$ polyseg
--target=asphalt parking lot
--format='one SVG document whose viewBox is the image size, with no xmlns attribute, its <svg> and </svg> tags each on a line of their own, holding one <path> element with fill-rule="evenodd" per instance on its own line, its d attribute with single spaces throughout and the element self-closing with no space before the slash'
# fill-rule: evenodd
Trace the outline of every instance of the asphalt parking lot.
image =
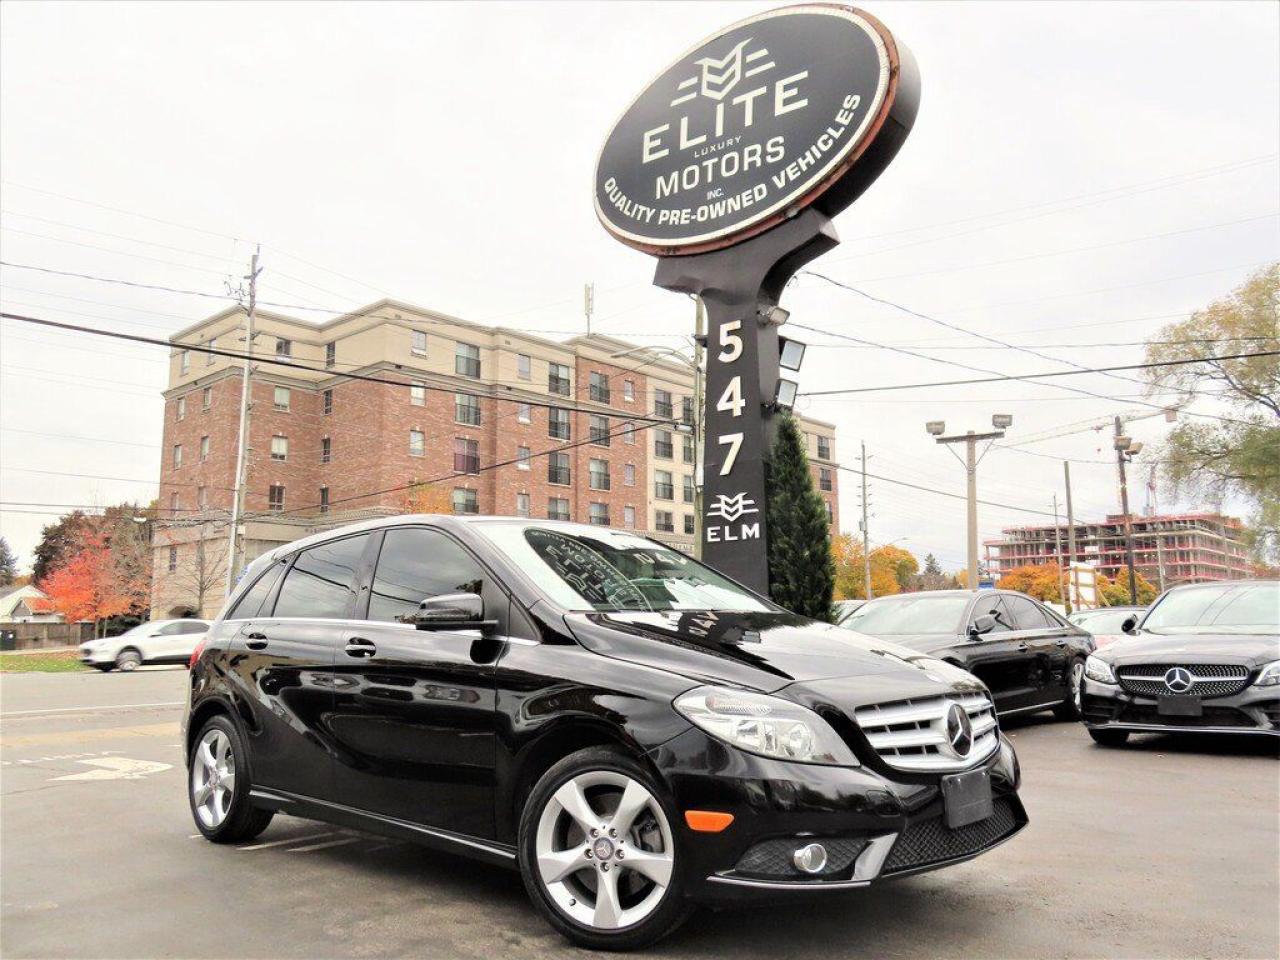
<svg viewBox="0 0 1280 960">
<path fill-rule="evenodd" d="M 238 848 L 216 847 L 193 835 L 177 733 L 187 673 L 177 669 L 120 674 L 6 674 L 0 680 L 0 955 L 17 957 L 502 957 L 506 960 L 565 956 L 574 952 L 533 914 L 516 874 L 379 838 L 279 816 L 260 838 Z M 1031 824 L 1023 834 L 975 862 L 869 890 L 739 912 L 701 913 L 652 955 L 699 958 L 966 957 L 1275 957 L 1280 955 L 1280 772 L 1274 742 L 1145 737 L 1118 751 L 1095 747 L 1080 726 L 1045 720 L 1005 724 L 1019 751 Z"/>
</svg>

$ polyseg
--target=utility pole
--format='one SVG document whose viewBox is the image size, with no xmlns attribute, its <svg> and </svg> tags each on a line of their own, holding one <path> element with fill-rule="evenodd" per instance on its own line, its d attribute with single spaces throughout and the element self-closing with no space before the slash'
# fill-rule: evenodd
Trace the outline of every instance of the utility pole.
<svg viewBox="0 0 1280 960">
<path fill-rule="evenodd" d="M 1125 545 L 1130 601 L 1132 605 L 1137 606 L 1137 594 L 1132 522 L 1130 514 L 1125 463 L 1136 451 L 1131 438 L 1123 435 L 1123 425 L 1120 415 L 1114 418 L 1114 446 L 1116 450 L 1125 537 Z M 1142 445 L 1137 445 L 1140 450 Z"/>
<path fill-rule="evenodd" d="M 868 601 L 872 599 L 871 570 L 869 539 L 868 508 L 867 473 L 867 458 L 864 440 L 861 444 L 861 469 L 862 514 L 861 531 L 863 535 L 864 559 L 864 575 L 865 597 Z"/>
<path fill-rule="evenodd" d="M 591 334 L 591 322 L 594 310 L 594 282 L 584 284 L 584 311 L 586 323 L 586 332 L 589 337 Z"/>
<path fill-rule="evenodd" d="M 1061 534 L 1059 523 L 1058 498 L 1056 491 L 1053 496 L 1053 505 L 1055 521 L 1055 552 L 1059 568 L 1059 583 L 1060 591 L 1067 614 L 1071 612 L 1070 600 L 1067 594 L 1066 581 L 1066 575 L 1063 565 Z"/>
<path fill-rule="evenodd" d="M 962 435 L 942 436 L 945 430 L 945 421 L 931 421 L 926 424 L 927 432 L 935 437 L 937 443 L 945 445 L 966 444 L 966 454 L 962 462 L 965 466 L 967 482 L 967 590 L 977 590 L 979 582 L 978 570 L 977 501 L 976 471 L 981 458 L 977 453 L 977 442 L 985 440 L 989 442 L 983 453 L 984 457 L 995 440 L 1005 436 L 1004 429 L 1012 425 L 1012 415 L 997 414 L 992 416 L 993 431 L 980 434 L 970 431 Z"/>
<path fill-rule="evenodd" d="M 694 385 L 694 421 L 693 425 L 694 447 L 694 475 L 695 497 L 694 532 L 695 541 L 694 548 L 695 559 L 701 559 L 703 551 L 703 514 L 702 442 L 704 411 L 703 384 L 703 353 L 705 337 L 705 308 L 700 296 L 692 295 L 696 305 L 693 367 Z"/>
<path fill-rule="evenodd" d="M 238 533 L 243 511 L 245 479 L 251 403 L 251 382 L 256 302 L 256 283 L 261 270 L 259 266 L 260 246 L 252 256 L 249 275 L 245 278 L 249 283 L 244 356 L 236 468 L 229 534 L 226 593 L 229 598 L 236 581 L 238 550 Z"/>
<path fill-rule="evenodd" d="M 1069 461 L 1063 461 L 1064 472 L 1068 536 L 1068 548 L 1070 556 L 1071 580 L 1072 591 L 1071 596 L 1078 604 L 1080 597 L 1079 574 L 1077 563 L 1078 558 L 1074 520 Z"/>
</svg>

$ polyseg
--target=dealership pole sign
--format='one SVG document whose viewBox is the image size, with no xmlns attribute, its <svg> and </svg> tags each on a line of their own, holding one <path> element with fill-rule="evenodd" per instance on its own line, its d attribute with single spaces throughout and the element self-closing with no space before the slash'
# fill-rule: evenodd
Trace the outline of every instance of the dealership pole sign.
<svg viewBox="0 0 1280 960">
<path fill-rule="evenodd" d="M 910 131 L 918 105 L 919 79 L 911 56 L 878 20 L 855 8 L 813 3 L 774 10 L 738 22 L 696 45 L 661 73 L 627 108 L 604 143 L 597 164 L 594 201 L 601 222 L 617 240 L 660 258 L 654 284 L 701 296 L 709 314 L 704 441 L 703 558 L 756 589 L 767 589 L 764 463 L 769 446 L 769 418 L 790 399 L 779 395 L 779 296 L 793 272 L 837 243 L 829 218 L 852 203 L 890 162 Z"/>
</svg>

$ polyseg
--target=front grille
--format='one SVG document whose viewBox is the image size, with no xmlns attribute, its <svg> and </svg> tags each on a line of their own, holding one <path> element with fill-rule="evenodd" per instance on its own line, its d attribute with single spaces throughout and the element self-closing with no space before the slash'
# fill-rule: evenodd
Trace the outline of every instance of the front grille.
<svg viewBox="0 0 1280 960">
<path fill-rule="evenodd" d="M 940 816 L 911 824 L 899 835 L 881 871 L 882 876 L 975 854 L 1008 836 L 1018 828 L 1018 817 L 1011 800 L 1007 798 L 996 798 L 993 803 L 993 814 L 984 820 L 955 829 L 947 828 Z"/>
<path fill-rule="evenodd" d="M 868 840 L 860 838 L 782 838 L 763 841 L 752 846 L 740 859 L 734 869 L 735 874 L 757 878 L 808 879 L 835 876 L 848 873 L 857 857 L 867 846 Z M 819 842 L 827 849 L 828 861 L 823 870 L 816 874 L 809 874 L 799 870 L 792 861 L 793 851 L 811 842 Z"/>
<path fill-rule="evenodd" d="M 1258 726 L 1247 714 L 1235 708 L 1204 706 L 1202 716 L 1174 716 L 1160 714 L 1157 708 L 1151 705 L 1131 704 L 1120 711 L 1116 719 L 1116 723 L 1167 726 L 1175 728 L 1226 727 L 1254 728 Z"/>
<path fill-rule="evenodd" d="M 1219 664 L 1144 664 L 1118 668 L 1118 679 L 1122 688 L 1131 693 L 1150 697 L 1170 695 L 1213 697 L 1229 696 L 1238 693 L 1248 685 L 1249 670 L 1242 665 Z M 1178 666 L 1188 671 L 1193 681 L 1189 689 L 1176 694 L 1167 687 L 1164 680 L 1166 672 Z"/>
<path fill-rule="evenodd" d="M 855 719 L 871 746 L 887 764 L 898 769 L 916 771 L 932 771 L 964 769 L 989 756 L 998 744 L 998 730 L 994 707 L 986 694 L 967 694 L 950 697 L 935 697 L 905 700 L 859 708 L 855 712 Z M 953 703 L 958 703 L 968 714 L 972 728 L 973 744 L 968 754 L 962 757 L 952 751 L 946 733 L 947 712 Z"/>
</svg>

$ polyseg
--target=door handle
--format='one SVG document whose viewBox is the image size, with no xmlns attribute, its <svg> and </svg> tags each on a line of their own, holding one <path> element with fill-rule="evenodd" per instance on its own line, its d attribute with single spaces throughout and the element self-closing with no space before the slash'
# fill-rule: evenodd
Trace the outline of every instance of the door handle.
<svg viewBox="0 0 1280 960">
<path fill-rule="evenodd" d="M 1067 640 L 1062 638 L 1056 639 L 1056 647 L 1062 648 L 1067 646 Z"/>
<path fill-rule="evenodd" d="M 265 634 L 258 632 L 253 632 L 246 635 L 246 647 L 251 650 L 262 650 L 266 648 L 268 644 L 268 639 Z"/>
<path fill-rule="evenodd" d="M 1028 645 L 1025 641 L 1021 641 L 1017 648 L 1019 652 L 1026 652 L 1028 649 Z"/>
<path fill-rule="evenodd" d="M 370 641 L 366 639 L 357 637 L 353 637 L 348 640 L 344 650 L 348 656 L 359 658 L 369 658 L 376 654 L 376 646 Z"/>
</svg>

